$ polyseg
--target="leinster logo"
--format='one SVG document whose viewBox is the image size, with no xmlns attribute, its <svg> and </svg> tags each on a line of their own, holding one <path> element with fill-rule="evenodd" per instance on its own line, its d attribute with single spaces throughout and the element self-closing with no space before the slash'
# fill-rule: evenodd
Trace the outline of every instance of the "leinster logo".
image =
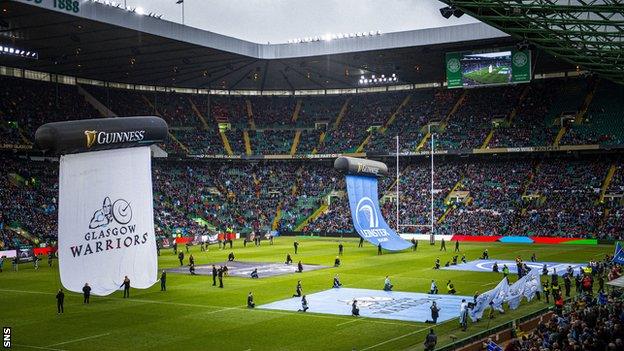
<svg viewBox="0 0 624 351">
<path fill-rule="evenodd" d="M 97 131 L 93 130 L 90 131 L 88 130 L 84 132 L 86 139 L 86 147 L 89 148 L 96 142 L 97 135 Z"/>
<path fill-rule="evenodd" d="M 526 65 L 528 61 L 528 55 L 521 51 L 517 51 L 513 56 L 512 60 L 514 65 L 518 67 L 522 67 Z"/>
<path fill-rule="evenodd" d="M 372 200 L 368 197 L 364 197 L 358 202 L 356 210 L 357 220 L 360 227 L 365 228 L 377 228 L 379 225 L 379 219 L 376 211 L 375 210 L 375 206 Z"/>
<path fill-rule="evenodd" d="M 132 209 L 129 203 L 125 200 L 119 199 L 112 203 L 109 197 L 106 197 L 102 204 L 102 208 L 95 211 L 88 227 L 92 229 L 108 226 L 110 223 L 115 222 L 122 225 L 128 224 L 132 218 Z"/>
<path fill-rule="evenodd" d="M 447 64 L 447 68 L 449 72 L 454 73 L 458 72 L 460 69 L 460 63 L 459 59 L 455 58 L 452 58 L 448 60 Z"/>
</svg>

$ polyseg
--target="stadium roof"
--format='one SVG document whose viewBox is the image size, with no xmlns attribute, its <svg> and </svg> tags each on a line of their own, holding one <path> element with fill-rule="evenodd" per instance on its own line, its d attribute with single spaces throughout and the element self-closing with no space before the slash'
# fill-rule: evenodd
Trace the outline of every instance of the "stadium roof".
<svg viewBox="0 0 624 351">
<path fill-rule="evenodd" d="M 53 8 L 53 1 L 38 4 L 25 0 L 2 2 L 0 13 L 0 45 L 10 45 L 39 53 L 39 60 L 0 54 L 0 65 L 15 67 L 92 79 L 136 84 L 186 87 L 191 88 L 276 90 L 356 88 L 361 75 L 397 74 L 400 83 L 419 83 L 442 82 L 444 78 L 444 52 L 505 47 L 516 44 L 516 40 L 500 31 L 482 23 L 427 29 L 335 40 L 293 44 L 259 44 L 225 36 L 94 2 L 80 2 L 80 11 L 75 13 Z M 536 73 L 559 72 L 572 69 L 550 56 L 538 54 Z"/>
<path fill-rule="evenodd" d="M 524 40 L 557 57 L 619 83 L 624 83 L 624 0 L 568 0 L 564 1 L 552 0 L 440 0 L 519 39 Z"/>
</svg>

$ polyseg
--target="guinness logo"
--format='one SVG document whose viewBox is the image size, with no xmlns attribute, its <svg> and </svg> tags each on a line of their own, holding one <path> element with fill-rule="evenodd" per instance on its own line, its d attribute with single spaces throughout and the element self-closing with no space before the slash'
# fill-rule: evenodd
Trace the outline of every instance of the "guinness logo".
<svg viewBox="0 0 624 351">
<path fill-rule="evenodd" d="M 84 133 L 86 137 L 86 147 L 89 148 L 96 142 L 97 132 L 98 131 L 92 130 L 90 131 L 85 131 Z"/>
</svg>

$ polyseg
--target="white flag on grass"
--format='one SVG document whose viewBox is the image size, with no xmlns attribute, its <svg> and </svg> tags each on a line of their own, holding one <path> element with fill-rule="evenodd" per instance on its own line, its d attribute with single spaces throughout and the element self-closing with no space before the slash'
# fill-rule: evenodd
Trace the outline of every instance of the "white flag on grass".
<svg viewBox="0 0 624 351">
<path fill-rule="evenodd" d="M 492 302 L 496 299 L 500 299 L 501 294 L 505 295 L 509 286 L 506 278 L 503 278 L 499 284 L 493 289 L 481 294 L 477 297 L 476 302 L 474 308 L 470 312 L 470 316 L 473 321 L 480 319 L 483 315 L 485 309 L 489 307 L 491 302 Z M 493 304 L 492 306 L 498 310 L 503 308 L 499 306 L 498 307 Z M 499 303 L 502 305 L 502 302 Z"/>
<path fill-rule="evenodd" d="M 532 269 L 529 273 L 520 279 L 509 287 L 509 292 L 506 299 L 510 308 L 515 309 L 518 307 L 523 296 L 529 301 L 534 297 L 537 291 L 542 291 L 542 288 L 540 278 L 540 273 L 539 269 Z"/>
<path fill-rule="evenodd" d="M 66 155 L 60 157 L 58 245 L 59 267 L 62 285 L 70 291 L 81 292 L 85 282 L 90 284 L 93 295 L 107 295 L 117 290 L 127 275 L 133 288 L 148 288 L 157 281 L 157 257 L 154 229 L 150 147 L 134 148 L 100 151 Z"/>
<path fill-rule="evenodd" d="M 503 280 L 499 283 L 497 287 L 498 289 L 492 300 L 492 308 L 499 311 L 500 312 L 504 312 L 503 306 L 502 306 L 509 291 L 509 284 L 507 278 L 503 278 Z"/>
</svg>

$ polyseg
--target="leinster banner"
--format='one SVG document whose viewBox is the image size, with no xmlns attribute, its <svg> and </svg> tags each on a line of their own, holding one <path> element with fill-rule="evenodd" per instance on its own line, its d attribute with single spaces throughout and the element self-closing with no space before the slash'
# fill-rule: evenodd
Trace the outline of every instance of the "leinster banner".
<svg viewBox="0 0 624 351">
<path fill-rule="evenodd" d="M 394 231 L 390 228 L 383 217 L 379 206 L 378 197 L 378 183 L 377 178 L 373 176 L 353 175 L 346 175 L 347 188 L 353 223 L 354 227 L 360 236 L 376 246 L 381 244 L 382 248 L 393 251 L 402 250 L 411 247 L 410 243 L 404 240 Z"/>
<path fill-rule="evenodd" d="M 87 282 L 95 295 L 107 295 L 117 290 L 127 275 L 133 288 L 148 288 L 157 281 L 157 258 L 153 216 L 153 204 L 150 149 L 146 147 L 111 150 L 65 155 L 60 158 L 58 245 L 59 266 L 61 281 L 64 287 L 71 291 L 80 292 Z"/>
</svg>

